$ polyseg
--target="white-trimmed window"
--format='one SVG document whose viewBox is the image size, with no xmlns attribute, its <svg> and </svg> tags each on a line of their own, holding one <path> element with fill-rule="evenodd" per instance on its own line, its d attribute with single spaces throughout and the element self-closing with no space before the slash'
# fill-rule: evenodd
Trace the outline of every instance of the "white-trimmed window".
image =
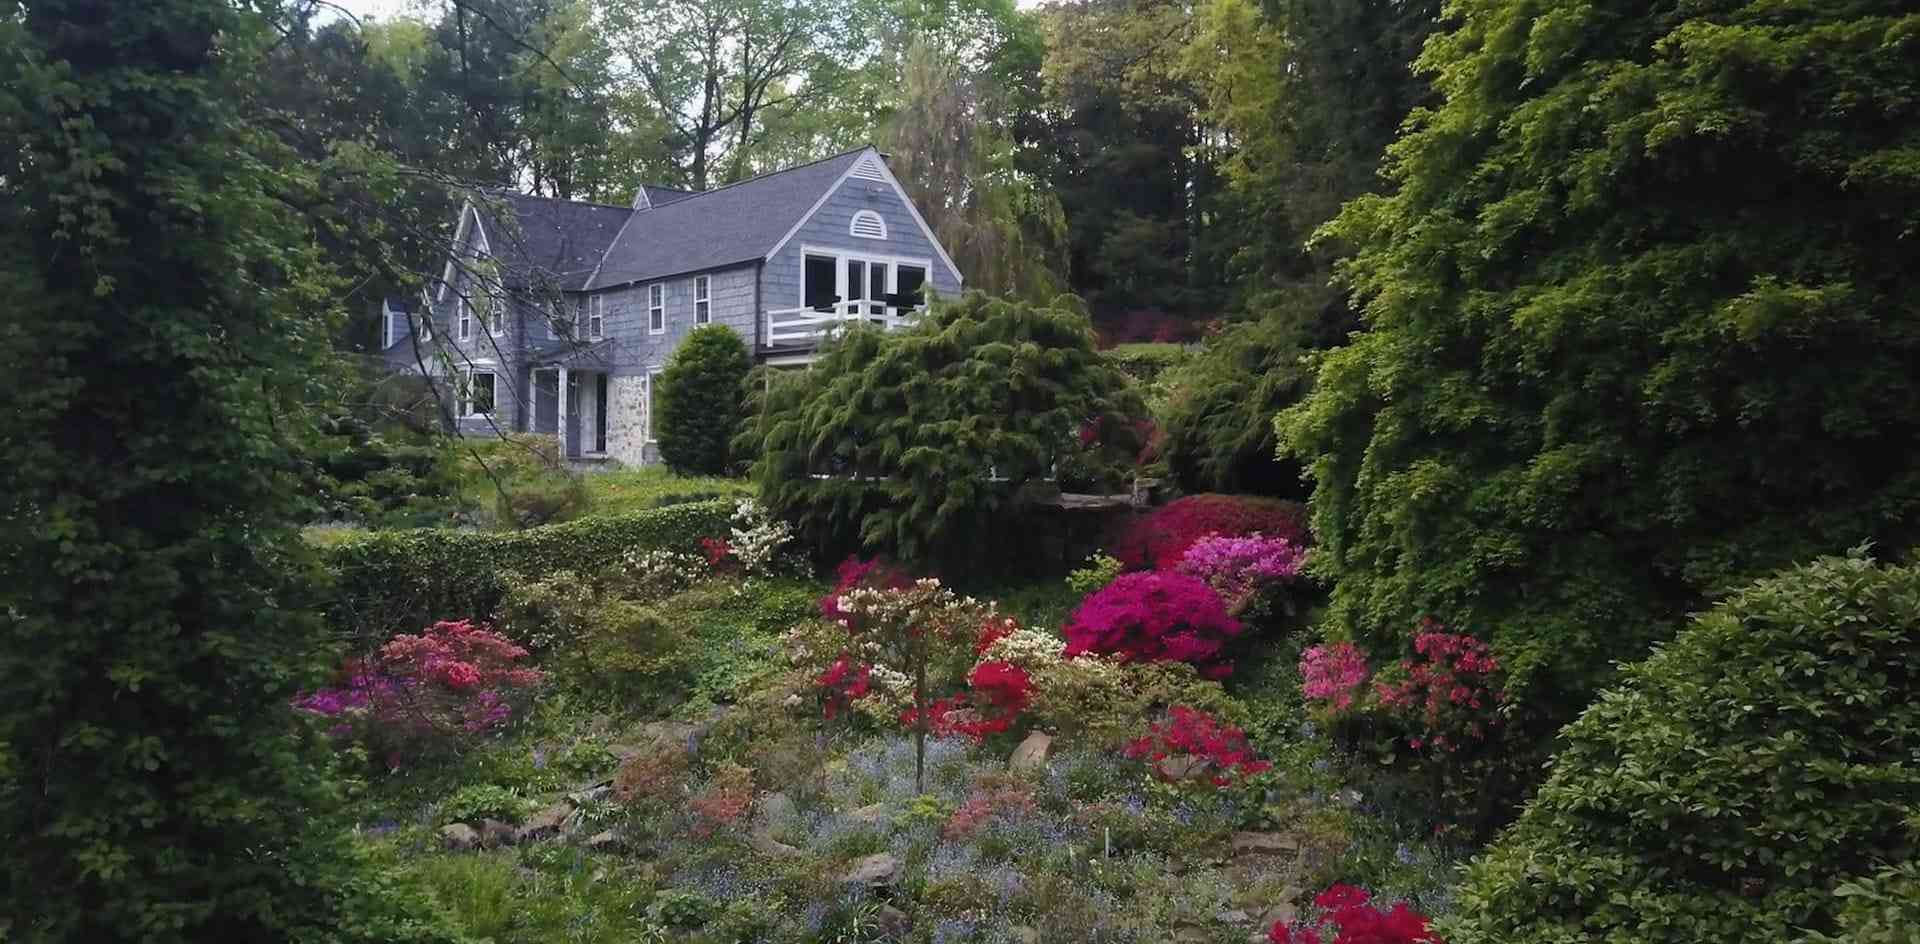
<svg viewBox="0 0 1920 944">
<path fill-rule="evenodd" d="M 457 339 L 465 342 L 471 338 L 473 325 L 473 310 L 470 300 L 463 296 L 458 301 L 457 324 Z"/>
<path fill-rule="evenodd" d="M 381 347 L 383 351 L 392 347 L 403 335 L 401 327 L 401 319 L 406 318 L 406 313 L 383 305 Z"/>
<path fill-rule="evenodd" d="M 699 326 L 711 323 L 711 277 L 706 275 L 696 276 L 693 281 L 694 289 L 693 295 L 694 301 L 694 323 Z"/>
<path fill-rule="evenodd" d="M 645 376 L 644 398 L 645 402 L 645 420 L 643 432 L 644 441 L 650 443 L 655 442 L 657 395 L 658 379 L 661 374 L 657 371 L 650 371 Z"/>
<path fill-rule="evenodd" d="M 494 293 L 489 295 L 487 302 L 486 323 L 490 335 L 499 336 L 504 329 L 507 300 L 504 293 Z"/>
<path fill-rule="evenodd" d="M 604 296 L 594 295 L 589 298 L 587 308 L 586 329 L 587 337 L 592 340 L 601 340 L 604 335 Z"/>
<path fill-rule="evenodd" d="M 476 368 L 463 372 L 459 403 L 459 413 L 460 417 L 489 416 L 494 412 L 496 398 L 496 376 L 493 370 Z"/>
<path fill-rule="evenodd" d="M 849 235 L 860 238 L 883 240 L 887 238 L 887 228 L 884 220 L 876 211 L 863 209 L 853 214 L 849 227 Z"/>
<path fill-rule="evenodd" d="M 802 307 L 825 313 L 836 312 L 847 318 L 873 317 L 904 314 L 924 307 L 926 286 L 931 268 L 929 260 L 803 246 L 803 257 L 800 302 Z"/>
<path fill-rule="evenodd" d="M 665 301 L 665 286 L 661 282 L 647 286 L 648 298 L 648 330 L 650 334 L 657 334 L 664 333 L 666 328 Z"/>
</svg>

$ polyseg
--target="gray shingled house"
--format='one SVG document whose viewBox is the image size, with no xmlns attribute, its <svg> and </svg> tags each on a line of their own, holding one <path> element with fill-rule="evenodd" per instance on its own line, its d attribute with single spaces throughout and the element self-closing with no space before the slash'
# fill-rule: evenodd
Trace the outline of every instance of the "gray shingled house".
<svg viewBox="0 0 1920 944">
<path fill-rule="evenodd" d="M 655 378 L 680 340 L 696 326 L 717 322 L 738 332 L 760 363 L 806 364 L 833 325 L 859 319 L 897 328 L 913 317 L 928 294 L 957 295 L 964 279 L 875 149 L 869 146 L 701 193 L 643 185 L 630 208 L 503 193 L 478 193 L 461 209 L 450 259 L 418 303 L 388 303 L 381 342 L 391 368 L 428 374 L 440 383 L 464 433 L 534 432 L 558 435 L 569 458 L 639 464 L 658 460 L 650 425 Z"/>
</svg>

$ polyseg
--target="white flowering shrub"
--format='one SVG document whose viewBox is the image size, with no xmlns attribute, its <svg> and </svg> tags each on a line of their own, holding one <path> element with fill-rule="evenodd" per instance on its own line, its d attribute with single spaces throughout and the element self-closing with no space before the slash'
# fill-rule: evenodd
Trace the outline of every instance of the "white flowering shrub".
<svg viewBox="0 0 1920 944">
<path fill-rule="evenodd" d="M 764 576 L 797 569 L 795 555 L 788 552 L 794 536 L 788 524 L 771 516 L 764 507 L 750 497 L 738 501 L 732 514 L 729 545 L 732 554 L 748 576 Z"/>
</svg>

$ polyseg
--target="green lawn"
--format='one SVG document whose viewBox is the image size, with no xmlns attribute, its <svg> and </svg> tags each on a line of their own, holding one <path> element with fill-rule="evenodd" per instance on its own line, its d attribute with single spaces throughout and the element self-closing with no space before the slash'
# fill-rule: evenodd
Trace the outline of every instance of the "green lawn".
<svg viewBox="0 0 1920 944">
<path fill-rule="evenodd" d="M 659 465 L 586 474 L 585 480 L 590 500 L 590 513 L 607 514 L 648 509 L 664 505 L 719 497 L 730 498 L 752 497 L 754 490 L 749 480 L 738 478 L 679 476 Z"/>
</svg>

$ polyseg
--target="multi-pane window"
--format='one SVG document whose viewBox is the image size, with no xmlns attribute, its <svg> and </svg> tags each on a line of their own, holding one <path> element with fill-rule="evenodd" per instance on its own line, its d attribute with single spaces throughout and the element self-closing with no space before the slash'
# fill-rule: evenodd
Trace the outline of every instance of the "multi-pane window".
<svg viewBox="0 0 1920 944">
<path fill-rule="evenodd" d="M 467 372 L 460 399 L 460 416 L 487 416 L 493 413 L 495 405 L 496 379 L 493 371 L 476 369 Z"/>
<path fill-rule="evenodd" d="M 702 275 L 694 278 L 694 324 L 699 325 L 704 325 L 711 322 L 710 276 Z"/>
<path fill-rule="evenodd" d="M 473 312 L 471 303 L 467 298 L 463 297 L 458 300 L 457 327 L 457 336 L 460 341 L 465 341 L 471 339 L 473 324 Z"/>
<path fill-rule="evenodd" d="M 649 333 L 664 333 L 666 326 L 664 290 L 664 284 L 657 283 L 648 286 L 648 327 Z"/>
<path fill-rule="evenodd" d="M 587 335 L 592 340 L 601 340 L 604 335 L 604 296 L 594 295 L 588 300 Z"/>
<path fill-rule="evenodd" d="M 507 305 L 505 294 L 496 293 L 488 296 L 487 303 L 486 321 L 489 333 L 497 336 L 502 332 L 504 325 L 504 316 Z"/>
</svg>

